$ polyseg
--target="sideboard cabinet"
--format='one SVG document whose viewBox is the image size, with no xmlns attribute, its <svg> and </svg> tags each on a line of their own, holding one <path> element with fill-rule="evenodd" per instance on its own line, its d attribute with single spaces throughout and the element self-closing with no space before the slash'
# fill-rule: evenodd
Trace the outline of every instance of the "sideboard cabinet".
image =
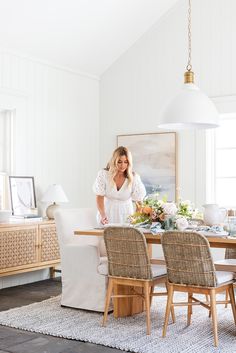
<svg viewBox="0 0 236 353">
<path fill-rule="evenodd" d="M 60 264 L 60 259 L 59 246 L 57 237 L 55 224 L 54 221 L 43 221 L 33 222 L 21 221 L 19 222 L 0 224 L 0 276 L 7 276 L 19 273 L 27 272 L 46 268 L 50 268 L 50 276 L 53 277 L 55 268 L 56 265 Z"/>
</svg>

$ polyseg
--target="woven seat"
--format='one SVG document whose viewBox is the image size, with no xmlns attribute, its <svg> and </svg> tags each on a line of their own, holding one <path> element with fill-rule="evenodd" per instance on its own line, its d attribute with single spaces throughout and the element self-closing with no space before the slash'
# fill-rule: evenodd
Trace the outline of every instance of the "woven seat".
<svg viewBox="0 0 236 353">
<path fill-rule="evenodd" d="M 165 266 L 151 265 L 147 249 L 146 241 L 144 235 L 137 229 L 125 227 L 107 227 L 104 232 L 104 239 L 106 247 L 108 259 L 108 274 L 109 280 L 106 299 L 103 322 L 104 326 L 106 322 L 109 305 L 111 298 L 135 297 L 139 296 L 144 300 L 145 304 L 146 312 L 147 334 L 150 334 L 150 313 L 151 297 L 155 295 L 167 295 L 168 292 L 154 293 L 154 286 L 159 283 L 166 283 L 166 270 Z M 116 286 L 127 286 L 132 288 L 132 293 L 132 294 L 123 294 L 116 293 L 112 295 L 112 292 L 117 292 Z M 134 288 L 141 287 L 142 291 L 138 293 Z M 172 317 L 174 321 L 174 313 L 172 310 Z"/>
<path fill-rule="evenodd" d="M 223 277 L 216 273 L 212 257 L 208 240 L 201 234 L 193 232 L 173 232 L 163 233 L 161 241 L 167 268 L 168 290 L 168 296 L 165 319 L 163 331 L 163 337 L 165 337 L 167 328 L 170 311 L 175 305 L 188 305 L 187 325 L 191 325 L 192 305 L 201 305 L 210 311 L 212 318 L 215 346 L 218 345 L 217 319 L 216 304 L 223 304 L 227 302 L 231 304 L 234 320 L 236 325 L 236 313 L 235 300 L 233 286 L 233 280 L 234 274 L 229 272 L 224 274 L 224 280 L 228 281 L 223 283 Z M 173 303 L 173 297 L 174 291 L 184 292 L 188 292 L 188 303 Z M 216 294 L 224 291 L 228 289 L 230 301 L 225 300 L 216 302 Z M 203 302 L 192 295 L 196 293 L 210 296 L 210 302 Z"/>
</svg>

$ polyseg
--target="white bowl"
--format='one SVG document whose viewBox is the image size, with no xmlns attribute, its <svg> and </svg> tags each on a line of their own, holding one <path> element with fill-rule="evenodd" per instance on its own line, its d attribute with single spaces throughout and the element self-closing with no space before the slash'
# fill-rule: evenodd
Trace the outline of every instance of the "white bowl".
<svg viewBox="0 0 236 353">
<path fill-rule="evenodd" d="M 8 222 L 11 215 L 12 215 L 12 211 L 10 210 L 0 210 L 0 223 L 4 223 Z"/>
</svg>

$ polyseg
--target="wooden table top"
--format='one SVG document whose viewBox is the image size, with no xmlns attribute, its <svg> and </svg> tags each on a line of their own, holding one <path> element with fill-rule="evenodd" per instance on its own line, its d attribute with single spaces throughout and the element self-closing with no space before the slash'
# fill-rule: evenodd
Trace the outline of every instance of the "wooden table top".
<svg viewBox="0 0 236 353">
<path fill-rule="evenodd" d="M 211 247 L 218 248 L 236 248 L 236 236 L 235 238 L 224 236 L 226 237 L 219 236 L 215 235 L 217 236 L 208 236 L 207 238 L 209 242 Z M 92 229 L 77 230 L 73 233 L 76 235 L 101 236 L 103 236 L 104 232 L 104 229 L 99 229 L 94 228 Z M 161 244 L 161 233 L 157 234 L 145 233 L 144 234 L 148 243 L 153 244 Z"/>
</svg>

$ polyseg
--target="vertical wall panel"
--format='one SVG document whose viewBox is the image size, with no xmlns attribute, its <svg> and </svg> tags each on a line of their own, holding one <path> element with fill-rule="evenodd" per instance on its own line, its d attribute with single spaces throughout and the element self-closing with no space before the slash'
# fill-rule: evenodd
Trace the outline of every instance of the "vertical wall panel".
<svg viewBox="0 0 236 353">
<path fill-rule="evenodd" d="M 50 184 L 61 183 L 70 201 L 65 207 L 95 207 L 94 196 L 92 192 L 92 184 L 98 169 L 99 131 L 99 81 L 88 77 L 52 67 L 2 51 L 0 55 L 0 109 L 8 109 L 15 110 L 15 132 L 14 175 L 29 176 L 34 176 L 35 180 L 37 199 L 39 210 L 43 214 L 47 205 L 40 203 L 42 195 Z M 41 279 L 47 277 L 47 271 L 37 272 L 33 274 L 24 274 L 7 278 L 0 278 L 0 288 L 29 281 Z"/>
</svg>

